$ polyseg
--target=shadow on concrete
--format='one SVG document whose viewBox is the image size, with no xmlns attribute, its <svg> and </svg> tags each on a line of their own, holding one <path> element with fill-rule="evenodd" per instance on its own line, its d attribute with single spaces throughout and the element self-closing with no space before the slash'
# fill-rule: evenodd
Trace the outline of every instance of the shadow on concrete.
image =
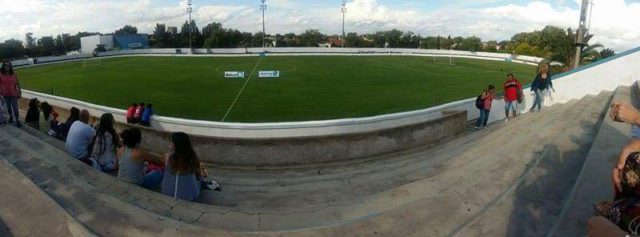
<svg viewBox="0 0 640 237">
<path fill-rule="evenodd" d="M 0 217 L 0 236 L 7 237 L 13 237 L 12 233 L 11 233 L 9 228 Z"/>
<path fill-rule="evenodd" d="M 546 146 L 535 154 L 540 160 L 536 166 L 534 160 L 528 169 L 534 169 L 529 177 L 516 188 L 513 203 L 514 208 L 509 218 L 506 236 L 546 236 L 559 219 L 561 214 L 572 194 L 573 187 L 577 182 L 590 150 L 600 129 L 612 129 L 603 122 L 601 127 L 597 124 L 581 122 L 580 127 L 585 131 L 581 137 L 572 136 L 569 141 L 574 144 L 574 149 L 562 151 L 554 144 Z M 592 210 L 584 210 L 585 219 L 589 218 Z M 607 193 L 612 192 L 604 186 L 601 191 Z M 585 170 L 583 176 L 589 176 L 589 170 Z M 609 180 L 609 176 L 600 177 L 604 180 Z M 615 146 L 609 149 L 620 149 Z M 583 228 L 586 232 L 586 222 Z"/>
</svg>

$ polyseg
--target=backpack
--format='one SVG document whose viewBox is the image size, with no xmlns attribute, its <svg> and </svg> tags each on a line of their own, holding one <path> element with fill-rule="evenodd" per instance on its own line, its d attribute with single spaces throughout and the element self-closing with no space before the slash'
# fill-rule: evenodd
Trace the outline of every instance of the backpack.
<svg viewBox="0 0 640 237">
<path fill-rule="evenodd" d="M 478 109 L 484 109 L 484 102 L 482 98 L 482 94 L 478 96 L 477 97 L 475 103 L 475 107 Z"/>
</svg>

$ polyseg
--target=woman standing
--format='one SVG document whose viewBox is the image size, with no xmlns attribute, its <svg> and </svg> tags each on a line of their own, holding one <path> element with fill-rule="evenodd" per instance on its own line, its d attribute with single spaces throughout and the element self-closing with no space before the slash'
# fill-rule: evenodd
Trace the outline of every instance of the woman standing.
<svg viewBox="0 0 640 237">
<path fill-rule="evenodd" d="M 114 126 L 114 120 L 113 115 L 109 113 L 106 113 L 101 116 L 100 122 L 98 126 L 97 131 L 92 143 L 92 149 L 90 158 L 96 161 L 99 165 L 101 170 L 108 173 L 114 171 L 116 168 L 115 154 L 120 146 L 119 141 L 119 137 L 116 133 Z"/>
<path fill-rule="evenodd" d="M 552 78 L 549 72 L 549 68 L 548 64 L 542 64 L 531 86 L 531 90 L 535 93 L 535 97 L 534 102 L 529 112 L 533 112 L 535 107 L 537 106 L 539 112 L 543 106 L 544 100 L 544 95 L 547 89 L 551 89 L 555 92 L 552 82 Z"/>
<path fill-rule="evenodd" d="M 21 124 L 19 120 L 19 116 L 18 99 L 21 98 L 21 91 L 20 86 L 17 75 L 15 73 L 10 61 L 5 60 L 2 65 L 0 69 L 0 95 L 4 97 L 7 107 L 7 111 L 9 115 L 9 123 L 13 122 L 15 118 L 16 126 L 21 128 Z"/>
<path fill-rule="evenodd" d="M 194 151 L 189 138 L 187 134 L 180 132 L 172 134 L 172 152 L 165 156 L 165 173 L 162 182 L 162 193 L 174 197 L 174 198 L 192 201 L 199 197 L 201 186 L 200 181 L 201 177 L 200 173 L 201 169 L 199 159 Z"/>
</svg>

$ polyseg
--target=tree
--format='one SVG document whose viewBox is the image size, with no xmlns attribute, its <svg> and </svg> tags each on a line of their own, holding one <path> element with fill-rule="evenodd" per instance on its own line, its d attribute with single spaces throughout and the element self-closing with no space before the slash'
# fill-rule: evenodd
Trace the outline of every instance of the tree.
<svg viewBox="0 0 640 237">
<path fill-rule="evenodd" d="M 356 32 L 351 32 L 346 35 L 346 39 L 345 46 L 348 47 L 362 47 L 363 44 L 362 39 Z"/>
<path fill-rule="evenodd" d="M 614 50 L 609 48 L 604 48 L 606 49 L 601 50 L 599 54 L 600 54 L 599 60 L 600 59 L 604 59 L 615 55 L 615 51 Z"/>
<path fill-rule="evenodd" d="M 11 40 L 7 40 L 3 43 L 0 43 L 0 58 L 5 59 L 12 59 L 21 58 L 25 55 L 25 51 L 23 43 L 21 41 L 13 39 L 9 39 Z"/>
<path fill-rule="evenodd" d="M 316 47 L 325 40 L 326 36 L 323 34 L 317 29 L 311 29 L 307 30 L 303 33 L 300 36 L 301 45 L 303 46 L 310 47 Z"/>
<path fill-rule="evenodd" d="M 54 54 L 55 44 L 54 38 L 50 36 L 46 36 L 41 38 L 37 41 L 37 45 L 40 49 L 39 55 L 42 56 L 50 56 Z"/>
<path fill-rule="evenodd" d="M 577 38 L 576 33 L 573 32 L 570 27 L 567 31 L 567 37 L 566 41 L 568 46 L 571 47 L 569 52 L 570 52 L 566 61 L 565 65 L 572 65 L 572 66 L 576 64 L 581 65 L 587 64 L 598 59 L 599 53 L 598 49 L 604 46 L 598 43 L 591 45 L 589 43 L 590 39 L 595 35 L 584 32 L 583 38 L 584 40 L 584 44 L 581 48 L 581 55 L 579 61 L 575 63 L 575 56 L 578 47 L 576 47 L 574 43 Z"/>
<path fill-rule="evenodd" d="M 168 41 L 167 29 L 165 24 L 156 23 L 156 26 L 153 33 L 152 47 L 157 48 L 163 48 L 168 47 L 171 45 Z"/>
<path fill-rule="evenodd" d="M 124 35 L 133 34 L 137 34 L 138 32 L 137 28 L 134 26 L 129 25 L 125 25 L 125 26 L 119 29 L 114 32 L 115 35 Z"/>
<path fill-rule="evenodd" d="M 179 47 L 189 47 L 189 41 L 191 40 L 192 47 L 197 48 L 202 46 L 203 44 L 204 39 L 202 39 L 200 32 L 194 20 L 190 21 L 192 22 L 185 21 L 182 26 L 180 32 L 181 42 L 181 46 Z"/>
<path fill-rule="evenodd" d="M 464 38 L 460 43 L 459 49 L 467 51 L 471 51 L 473 52 L 480 51 L 482 48 L 482 42 L 480 38 L 475 36 L 471 36 L 471 37 Z"/>
<path fill-rule="evenodd" d="M 487 41 L 485 47 L 484 45 L 483 51 L 488 52 L 497 52 L 498 42 L 496 41 Z"/>
<path fill-rule="evenodd" d="M 533 55 L 534 50 L 532 46 L 525 42 L 526 43 L 520 43 L 515 49 L 515 53 L 519 55 Z"/>
<path fill-rule="evenodd" d="M 440 42 L 439 41 L 439 37 L 425 37 L 424 39 L 423 37 L 421 44 L 421 48 L 428 49 L 438 49 L 439 47 Z"/>
<path fill-rule="evenodd" d="M 454 43 L 452 38 L 450 34 L 446 39 L 441 40 L 441 44 L 440 49 L 448 49 L 446 50 L 452 49 Z"/>
<path fill-rule="evenodd" d="M 64 39 L 63 41 L 62 35 L 58 35 L 55 40 L 54 53 L 54 55 L 62 55 L 66 53 L 66 48 L 64 44 Z"/>
<path fill-rule="evenodd" d="M 35 47 L 35 43 L 36 43 L 34 38 L 33 37 L 33 33 L 30 32 L 25 34 L 25 39 L 26 47 L 27 49 L 31 49 Z"/>
</svg>

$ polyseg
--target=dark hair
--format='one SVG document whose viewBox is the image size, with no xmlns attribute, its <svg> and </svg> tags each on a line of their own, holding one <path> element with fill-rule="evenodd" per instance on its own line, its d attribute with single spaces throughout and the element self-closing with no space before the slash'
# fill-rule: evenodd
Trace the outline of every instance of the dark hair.
<svg viewBox="0 0 640 237">
<path fill-rule="evenodd" d="M 53 108 L 46 102 L 42 102 L 40 106 L 41 107 L 44 119 L 44 120 L 48 121 L 51 113 L 53 110 Z"/>
<path fill-rule="evenodd" d="M 74 122 L 79 120 L 80 116 L 80 110 L 78 108 L 74 107 L 73 106 L 70 110 L 70 114 L 66 122 L 69 126 L 70 125 Z"/>
<path fill-rule="evenodd" d="M 171 156 L 171 169 L 174 174 L 178 172 L 185 174 L 194 173 L 199 172 L 199 160 L 196 154 L 193 149 L 190 139 L 188 135 L 182 132 L 172 133 L 172 142 L 174 146 L 174 152 Z M 198 174 L 195 175 L 198 176 Z"/>
<path fill-rule="evenodd" d="M 79 120 L 84 123 L 88 124 L 90 119 L 91 119 L 91 117 L 89 111 L 85 109 L 84 109 L 80 111 L 80 118 Z"/>
<path fill-rule="evenodd" d="M 37 98 L 34 98 L 30 100 L 28 105 L 29 107 L 29 109 L 36 109 L 37 111 L 39 104 L 39 100 L 38 102 Z"/>
<path fill-rule="evenodd" d="M 123 145 L 131 149 L 135 148 L 141 141 L 141 131 L 137 128 L 130 128 L 125 130 L 119 135 L 121 136 Z"/>
<path fill-rule="evenodd" d="M 39 112 L 40 114 L 39 105 L 39 101 L 36 99 L 38 98 L 33 98 L 29 101 L 27 115 L 25 118 L 25 121 L 30 122 L 38 122 L 39 120 Z"/>
<path fill-rule="evenodd" d="M 142 102 L 138 105 L 143 106 L 146 104 Z"/>
<path fill-rule="evenodd" d="M 133 107 L 137 107 L 139 105 L 137 103 L 133 103 L 132 105 Z"/>
<path fill-rule="evenodd" d="M 106 145 L 106 140 L 105 133 L 109 133 L 112 137 L 113 152 L 115 151 L 118 145 L 119 139 L 115 131 L 114 126 L 114 119 L 112 113 L 106 113 L 101 116 L 99 125 L 98 125 L 96 133 L 93 140 L 94 148 L 97 140 L 98 150 L 98 154 L 104 154 L 107 148 Z"/>
<path fill-rule="evenodd" d="M 495 86 L 491 84 L 489 85 L 488 86 L 488 90 L 496 89 L 495 88 Z"/>
<path fill-rule="evenodd" d="M 0 73 L 3 75 L 12 75 L 14 74 L 14 70 L 12 65 L 10 61 L 8 60 L 4 60 L 0 69 Z M 5 65 L 9 65 L 10 67 L 9 71 L 7 72 L 5 68 Z"/>
</svg>

